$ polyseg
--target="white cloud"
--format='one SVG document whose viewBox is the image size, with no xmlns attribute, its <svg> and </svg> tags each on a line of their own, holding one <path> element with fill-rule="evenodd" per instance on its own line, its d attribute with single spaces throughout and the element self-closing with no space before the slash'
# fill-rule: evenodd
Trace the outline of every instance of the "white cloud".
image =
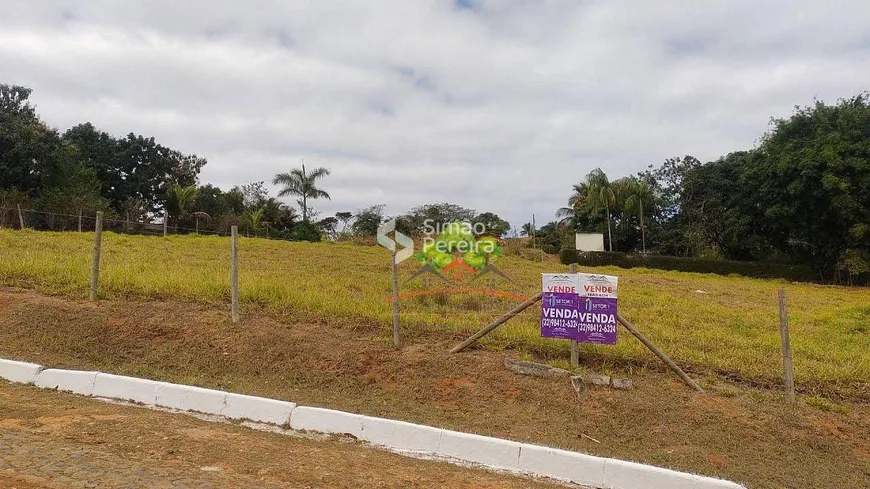
<svg viewBox="0 0 870 489">
<path fill-rule="evenodd" d="M 323 184 L 334 200 L 314 204 L 326 214 L 384 202 L 393 214 L 424 203 L 447 201 L 500 214 L 518 226 L 535 214 L 544 222 L 565 202 L 572 184 L 598 165 L 614 177 L 632 173 L 675 155 L 692 154 L 705 161 L 754 144 L 772 116 L 787 116 L 795 104 L 808 104 L 815 97 L 831 101 L 870 88 L 870 5 L 863 1 L 618 2 L 559 0 L 468 1 L 473 9 L 458 8 L 452 1 L 358 2 L 76 1 L 30 2 L 0 1 L 0 81 L 29 85 L 43 119 L 63 130 L 84 120 L 117 135 L 133 132 L 154 136 L 165 145 L 209 158 L 201 179 L 223 186 L 265 180 L 305 159 L 308 165 L 329 167 L 333 173 Z"/>
</svg>

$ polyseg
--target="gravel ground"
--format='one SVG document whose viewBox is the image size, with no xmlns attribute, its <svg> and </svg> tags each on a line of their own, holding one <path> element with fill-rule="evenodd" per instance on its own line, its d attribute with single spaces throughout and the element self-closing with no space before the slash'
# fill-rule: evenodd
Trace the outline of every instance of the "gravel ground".
<svg viewBox="0 0 870 489">
<path fill-rule="evenodd" d="M 167 413 L 134 406 L 113 404 L 72 395 L 0 382 L 0 487 L 24 489 L 91 488 L 137 489 L 186 488 L 315 488 L 400 487 L 497 488 L 555 487 L 538 481 L 432 461 L 413 459 L 365 446 L 351 439 L 315 439 L 253 430 L 236 424 L 207 422 L 187 415 Z"/>
</svg>

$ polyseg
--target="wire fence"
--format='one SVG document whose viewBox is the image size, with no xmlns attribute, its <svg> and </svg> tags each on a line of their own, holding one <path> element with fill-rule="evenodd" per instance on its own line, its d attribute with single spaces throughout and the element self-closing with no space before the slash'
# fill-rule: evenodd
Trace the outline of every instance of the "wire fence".
<svg viewBox="0 0 870 489">
<path fill-rule="evenodd" d="M 218 229 L 210 229 L 206 226 L 213 220 L 190 215 L 185 217 L 185 221 L 193 221 L 195 226 L 183 225 L 169 221 L 164 223 L 164 217 L 156 217 L 150 220 L 123 219 L 116 217 L 102 217 L 103 230 L 122 234 L 143 235 L 201 234 L 230 237 L 230 230 L 233 225 L 241 227 L 245 236 L 279 240 L 283 239 L 275 236 L 266 224 L 255 230 L 247 229 L 241 219 L 225 219 L 218 225 Z M 83 212 L 74 214 L 18 207 L 0 206 L 0 228 L 29 229 L 48 231 L 57 231 L 94 232 L 96 224 L 96 212 Z"/>
<path fill-rule="evenodd" d="M 401 302 L 401 321 L 428 329 L 436 327 L 464 330 L 474 330 L 495 320 L 539 291 L 539 283 L 533 284 L 528 279 L 523 283 L 492 283 L 488 277 L 471 289 L 466 282 L 445 285 L 441 278 L 425 277 L 413 283 L 402 282 L 401 293 L 391 296 L 386 290 L 380 298 L 367 292 L 359 295 L 358 303 L 369 308 L 376 301 L 382 303 L 384 316 L 390 310 L 392 300 Z M 94 267 L 91 273 L 91 298 L 98 298 L 100 241 L 103 230 L 123 234 L 155 235 L 196 234 L 228 237 L 226 256 L 231 255 L 232 267 L 238 274 L 238 242 L 232 232 L 176 225 L 167 222 L 137 221 L 112 217 L 105 218 L 84 213 L 74 214 L 6 206 L 0 208 L 0 227 L 88 233 L 94 233 Z M 253 271 L 261 282 L 259 286 L 264 297 L 269 298 L 275 288 L 283 288 L 292 296 L 300 282 L 288 279 L 302 261 L 262 264 L 246 263 L 247 272 Z M 520 344 L 530 339 L 540 316 L 540 310 L 534 306 L 512 315 L 512 325 L 505 328 L 520 333 L 501 340 L 509 345 Z M 650 355 L 642 354 L 610 353 L 599 347 L 589 346 L 583 349 L 583 355 L 605 363 L 633 365 L 646 364 L 654 361 Z M 696 337 L 680 339 L 680 349 L 705 351 L 711 347 Z M 333 265 L 328 260 L 317 264 L 318 273 L 327 274 L 343 270 L 346 265 Z M 234 312 L 233 319 L 238 321 L 236 312 L 239 302 L 239 284 L 237 278 L 232 280 L 231 297 Z M 360 280 L 373 282 L 378 272 L 372 272 L 371 263 L 362 266 L 370 268 L 356 277 Z M 311 299 L 314 303 L 341 300 L 333 293 L 323 290 L 322 296 Z M 548 357 L 553 351 L 552 347 L 532 342 L 531 349 Z M 185 263 L 186 267 L 223 268 L 210 258 L 210 262 Z M 402 280 L 414 276 L 414 267 L 409 263 L 403 268 Z M 390 255 L 384 251 L 383 266 L 374 264 L 386 274 Z M 253 235 L 258 238 L 279 239 L 269 236 L 265 229 Z M 552 271 L 566 270 L 564 265 L 553 263 Z M 368 312 L 370 319 L 382 316 Z M 564 353 L 568 354 L 569 346 L 565 342 Z M 247 287 L 242 279 L 241 288 Z"/>
<path fill-rule="evenodd" d="M 450 277 L 440 279 L 428 276 L 417 279 L 412 283 L 406 282 L 414 273 L 410 261 L 402 266 L 403 275 L 400 279 L 400 299 L 403 317 L 426 316 L 444 318 L 480 317 L 501 312 L 512 304 L 526 299 L 535 293 L 535 287 L 524 287 L 520 284 L 505 282 L 495 283 L 489 278 L 473 282 L 473 286 Z M 95 233 L 97 224 L 97 214 L 83 212 L 75 214 L 20 207 L 0 206 L 0 228 L 29 229 L 41 231 Z M 231 238 L 232 224 L 225 230 L 214 230 L 198 226 L 191 227 L 174 224 L 172 219 L 165 224 L 161 215 L 150 221 L 143 221 L 104 216 L 101 220 L 101 231 L 119 234 L 161 236 L 186 235 L 204 235 Z M 297 271 L 297 263 L 279 263 L 269 263 L 268 274 L 289 273 Z M 242 230 L 240 236 L 274 240 L 284 240 L 269 234 L 268 228 L 253 230 Z M 393 299 L 385 294 L 382 299 L 386 308 Z M 531 311 L 525 311 L 519 317 L 532 317 Z M 330 264 L 323 263 L 324 274 L 330 270 Z M 365 245 L 376 245 L 373 239 L 366 241 Z M 385 252 L 385 264 L 389 261 Z M 250 271 L 251 263 L 246 264 Z"/>
</svg>

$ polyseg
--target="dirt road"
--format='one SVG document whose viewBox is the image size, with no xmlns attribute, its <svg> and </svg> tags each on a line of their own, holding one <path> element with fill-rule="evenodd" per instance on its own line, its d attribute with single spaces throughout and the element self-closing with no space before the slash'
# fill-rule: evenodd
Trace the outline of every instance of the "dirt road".
<svg viewBox="0 0 870 489">
<path fill-rule="evenodd" d="M 365 446 L 352 440 L 307 438 L 257 431 L 233 424 L 211 423 L 185 415 L 160 412 L 138 407 L 117 405 L 64 393 L 40 390 L 34 387 L 13 385 L 0 380 L 0 489 L 112 488 L 340 488 L 377 487 L 516 488 L 556 486 L 514 476 L 455 466 L 443 462 L 416 460 Z"/>
</svg>

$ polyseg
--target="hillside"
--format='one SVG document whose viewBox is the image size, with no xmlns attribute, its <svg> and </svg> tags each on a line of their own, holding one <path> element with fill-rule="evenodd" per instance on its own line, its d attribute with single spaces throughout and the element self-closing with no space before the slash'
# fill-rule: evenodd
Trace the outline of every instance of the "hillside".
<svg viewBox="0 0 870 489">
<path fill-rule="evenodd" d="M 780 287 L 787 289 L 798 390 L 831 396 L 870 398 L 870 290 L 642 269 L 597 268 L 593 271 L 620 276 L 620 312 L 684 367 L 697 374 L 716 374 L 762 386 L 778 386 L 782 375 L 778 327 L 777 292 Z M 371 327 L 389 337 L 391 285 L 388 254 L 383 248 L 331 243 L 297 243 L 242 238 L 240 246 L 240 282 L 243 312 L 261 308 L 273 317 L 322 323 L 346 328 Z M 100 298 L 177 299 L 212 304 L 216 310 L 229 310 L 229 239 L 211 236 L 142 237 L 108 233 L 104 236 L 100 288 Z M 564 271 L 567 267 L 554 263 L 538 263 L 515 257 L 502 257 L 495 263 L 512 281 L 495 278 L 481 286 L 478 282 L 449 286 L 422 278 L 402 286 L 402 333 L 411 345 L 431 337 L 454 340 L 465 337 L 539 289 L 540 273 Z M 0 230 L 0 285 L 28 288 L 75 298 L 86 297 L 91 258 L 92 234 Z M 534 306 L 481 342 L 486 349 L 509 349 L 563 366 L 568 366 L 569 343 L 539 338 L 538 311 Z M 582 361 L 599 369 L 628 365 L 648 365 L 659 369 L 659 362 L 633 338 L 621 331 L 616 346 L 582 345 Z M 410 260 L 400 265 L 400 281 L 409 278 L 419 266 Z M 499 295 L 473 291 L 481 289 L 495 290 Z"/>
</svg>

